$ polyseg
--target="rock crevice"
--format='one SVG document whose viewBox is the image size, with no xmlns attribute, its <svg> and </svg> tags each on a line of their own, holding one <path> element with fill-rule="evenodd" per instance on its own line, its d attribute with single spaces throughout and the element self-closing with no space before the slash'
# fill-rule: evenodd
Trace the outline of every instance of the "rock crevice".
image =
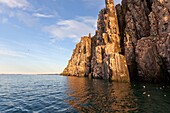
<svg viewBox="0 0 170 113">
<path fill-rule="evenodd" d="M 170 82 L 170 0 L 122 0 L 122 4 L 114 5 L 114 0 L 105 0 L 106 7 L 100 11 L 98 17 L 96 34 L 91 37 L 83 37 L 77 45 L 69 62 L 63 73 L 65 75 L 85 76 L 89 76 L 95 78 L 99 78 L 108 79 L 116 81 L 124 81 L 126 82 L 140 80 L 138 81 L 157 82 Z"/>
<path fill-rule="evenodd" d="M 90 76 L 94 78 L 111 79 L 109 80 L 117 81 L 128 82 L 130 81 L 129 74 L 127 66 L 125 57 L 124 56 L 120 54 L 121 50 L 120 45 L 120 40 L 118 22 L 116 13 L 113 0 L 105 0 L 106 6 L 106 8 L 102 9 L 99 14 L 98 17 L 97 27 L 96 34 L 91 38 L 91 49 L 89 52 L 91 51 L 89 59 L 87 61 L 84 59 L 79 60 L 79 56 L 83 56 L 81 55 L 84 53 L 80 52 L 78 54 L 77 49 L 78 49 L 82 50 L 81 46 L 83 46 L 84 45 L 80 42 L 78 47 L 74 50 L 72 57 L 67 67 L 62 74 L 67 75 L 74 75 L 79 76 L 79 73 L 81 73 L 81 76 Z M 84 64 L 80 62 L 87 62 L 88 66 L 84 66 Z M 77 66 L 76 63 L 81 63 L 81 65 Z M 81 71 L 78 69 L 82 69 Z M 73 72 L 71 71 L 76 70 Z M 76 61 L 73 60 L 76 59 Z"/>
<path fill-rule="evenodd" d="M 120 31 L 122 32 L 121 39 L 125 41 L 123 41 L 124 54 L 126 58 L 131 78 L 131 80 L 135 80 L 138 79 L 139 81 L 156 82 L 170 82 L 169 80 L 170 76 L 169 70 L 170 60 L 170 55 L 168 51 L 169 50 L 169 46 L 170 40 L 169 42 L 170 28 L 170 1 L 166 0 L 133 0 L 135 1 L 129 0 L 123 0 L 121 6 L 120 4 L 116 6 L 116 10 L 119 18 L 118 17 Z"/>
</svg>

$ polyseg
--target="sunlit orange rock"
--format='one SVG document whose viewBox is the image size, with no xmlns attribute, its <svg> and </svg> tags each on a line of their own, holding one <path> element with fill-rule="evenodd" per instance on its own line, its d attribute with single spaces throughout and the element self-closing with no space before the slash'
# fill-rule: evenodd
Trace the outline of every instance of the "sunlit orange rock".
<svg viewBox="0 0 170 113">
<path fill-rule="evenodd" d="M 71 59 L 69 61 L 67 66 L 64 70 L 62 74 L 64 75 L 79 76 L 88 76 L 90 72 L 91 58 L 91 37 L 89 36 L 86 36 L 82 37 L 80 42 L 76 45 L 76 47 L 73 52 Z"/>
<path fill-rule="evenodd" d="M 130 82 L 129 74 L 128 69 L 126 62 L 126 60 L 124 56 L 120 54 L 121 50 L 120 45 L 120 40 L 118 22 L 114 6 L 114 4 L 113 0 L 105 0 L 106 6 L 106 8 L 102 9 L 99 14 L 98 17 L 97 28 L 98 28 L 95 35 L 91 39 L 91 46 L 88 47 L 90 48 L 91 47 L 91 52 L 88 57 L 83 58 L 84 55 L 82 55 L 83 53 L 81 47 L 82 49 L 83 44 L 80 42 L 77 46 L 73 53 L 72 57 L 67 67 L 64 71 L 63 74 L 67 75 L 86 76 L 91 76 L 94 78 L 99 78 L 108 79 L 116 81 L 119 81 Z M 89 63 L 90 59 L 91 61 L 90 65 Z"/>
<path fill-rule="evenodd" d="M 138 81 L 157 82 L 170 82 L 170 0 L 122 0 L 122 5 L 119 4 L 115 6 L 113 0 L 105 0 L 106 7 L 100 11 L 98 17 L 96 34 L 88 39 L 89 44 L 85 48 L 88 48 L 88 52 L 85 54 L 83 53 L 84 49 L 83 50 L 85 44 L 81 42 L 77 44 L 76 48 L 73 53 L 72 57 L 68 65 L 63 74 L 67 75 L 84 76 L 89 76 L 95 78 L 99 78 L 108 79 L 116 81 L 127 81 L 125 82 L 140 80 Z"/>
</svg>

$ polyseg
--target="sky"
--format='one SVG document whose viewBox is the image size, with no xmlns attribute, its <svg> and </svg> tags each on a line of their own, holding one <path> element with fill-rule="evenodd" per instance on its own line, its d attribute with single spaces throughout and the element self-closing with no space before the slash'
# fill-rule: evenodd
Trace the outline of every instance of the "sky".
<svg viewBox="0 0 170 113">
<path fill-rule="evenodd" d="M 104 0 L 0 0 L 0 62 L 0 74 L 50 74 L 61 73 L 66 66 L 69 60 L 77 42 L 80 40 L 81 36 L 85 36 L 89 33 L 95 34 L 94 33 L 96 29 L 97 17 L 98 13 L 104 6 Z M 115 5 L 121 1 L 119 0 L 115 0 Z"/>
</svg>

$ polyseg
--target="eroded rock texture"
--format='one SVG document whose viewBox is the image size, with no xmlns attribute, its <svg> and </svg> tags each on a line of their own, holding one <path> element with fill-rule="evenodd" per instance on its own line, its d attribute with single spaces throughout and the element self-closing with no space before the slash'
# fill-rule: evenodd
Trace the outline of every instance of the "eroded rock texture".
<svg viewBox="0 0 170 113">
<path fill-rule="evenodd" d="M 151 82 L 166 82 L 170 80 L 169 76 L 170 68 L 170 36 L 166 36 L 168 37 L 148 37 L 142 38 L 142 39 L 138 41 L 138 43 L 136 47 L 136 59 L 138 66 L 138 71 L 139 79 L 144 81 Z"/>
<path fill-rule="evenodd" d="M 122 2 L 122 6 L 118 5 L 116 7 L 117 13 L 119 16 L 119 25 L 121 33 L 121 39 L 123 42 L 124 54 L 126 58 L 129 69 L 130 74 L 132 79 L 136 80 L 137 76 L 137 69 L 136 65 L 137 65 L 135 61 L 136 61 L 135 48 L 137 44 L 137 40 L 141 39 L 143 37 L 149 36 L 150 34 L 150 32 L 149 19 L 147 15 L 150 13 L 149 7 L 148 9 L 146 0 L 123 0 Z"/>
<path fill-rule="evenodd" d="M 62 74 L 64 75 L 79 76 L 88 76 L 90 72 L 91 58 L 91 37 L 89 36 L 84 36 L 86 37 L 82 37 L 80 42 L 76 45 L 76 47 L 73 52 L 71 59 L 69 61 L 67 66 L 64 70 Z"/>
<path fill-rule="evenodd" d="M 74 51 L 71 59 L 67 67 L 63 72 L 68 75 L 85 76 L 91 76 L 97 78 L 110 79 L 116 81 L 131 81 L 135 80 L 151 82 L 170 82 L 170 0 L 122 0 L 122 5 L 118 4 L 114 9 L 114 4 L 113 0 L 105 0 L 106 4 L 106 8 L 101 10 L 98 16 L 97 28 L 96 33 L 92 38 L 86 37 L 87 39 L 82 42 L 83 38 L 81 41 L 76 47 Z M 87 52 L 82 52 L 85 50 Z"/>
<path fill-rule="evenodd" d="M 69 73 L 75 73 L 71 75 L 79 75 L 81 72 L 81 76 L 86 75 L 92 76 L 94 78 L 99 78 L 108 79 L 116 81 L 121 81 L 128 82 L 130 81 L 129 74 L 127 66 L 125 57 L 122 55 L 118 53 L 121 52 L 119 31 L 118 22 L 114 6 L 114 4 L 113 0 L 106 0 L 106 8 L 102 9 L 99 14 L 99 18 L 98 18 L 96 34 L 91 38 L 92 42 L 91 49 L 91 61 L 90 65 L 86 66 L 84 66 L 84 62 L 86 62 L 86 58 L 79 60 L 79 56 L 83 56 L 81 52 L 77 53 L 80 47 L 81 49 L 82 44 L 80 44 L 81 46 L 77 46 L 71 59 L 69 62 L 69 64 L 65 70 L 64 73 L 68 72 L 69 75 L 70 75 Z M 80 62 L 80 61 L 83 62 L 79 66 L 76 64 Z M 90 71 L 86 72 L 86 70 L 87 69 Z M 89 64 L 89 63 L 90 62 L 86 63 Z M 74 71 L 74 72 L 71 71 L 75 70 Z"/>
<path fill-rule="evenodd" d="M 122 31 L 121 40 L 125 40 L 123 42 L 124 54 L 126 58 L 129 69 L 130 74 L 132 79 L 136 80 L 137 78 L 141 81 L 154 82 L 165 82 L 163 81 L 169 82 L 170 80 L 169 66 L 170 64 L 169 44 L 170 42 L 169 38 L 170 30 L 170 1 L 168 0 L 123 0 L 121 5 L 117 5 L 116 8 L 118 15 L 119 25 L 121 33 Z"/>
<path fill-rule="evenodd" d="M 150 37 L 147 37 L 143 39 L 139 40 L 136 49 L 136 55 L 137 53 L 136 59 L 138 66 L 138 74 L 141 80 L 142 80 L 150 82 L 169 82 L 170 80 L 170 68 L 169 70 L 170 64 L 170 19 L 170 9 L 169 11 L 170 5 L 170 1 L 166 0 L 155 0 L 152 5 L 152 11 L 149 15 L 150 25 Z"/>
</svg>

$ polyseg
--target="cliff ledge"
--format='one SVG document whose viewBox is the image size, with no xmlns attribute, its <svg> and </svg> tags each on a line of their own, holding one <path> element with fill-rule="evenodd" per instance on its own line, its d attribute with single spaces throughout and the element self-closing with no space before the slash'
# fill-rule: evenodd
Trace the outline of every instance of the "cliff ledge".
<svg viewBox="0 0 170 113">
<path fill-rule="evenodd" d="M 96 34 L 93 36 L 88 36 L 82 37 L 80 42 L 77 44 L 72 56 L 67 66 L 64 70 L 62 74 L 64 75 L 81 76 L 97 78 L 108 79 L 115 81 L 122 82 L 138 81 L 155 82 L 170 82 L 170 1 L 168 0 L 122 0 L 122 5 L 119 4 L 115 6 L 113 0 L 105 0 L 106 7 L 100 11 L 98 17 Z"/>
</svg>

